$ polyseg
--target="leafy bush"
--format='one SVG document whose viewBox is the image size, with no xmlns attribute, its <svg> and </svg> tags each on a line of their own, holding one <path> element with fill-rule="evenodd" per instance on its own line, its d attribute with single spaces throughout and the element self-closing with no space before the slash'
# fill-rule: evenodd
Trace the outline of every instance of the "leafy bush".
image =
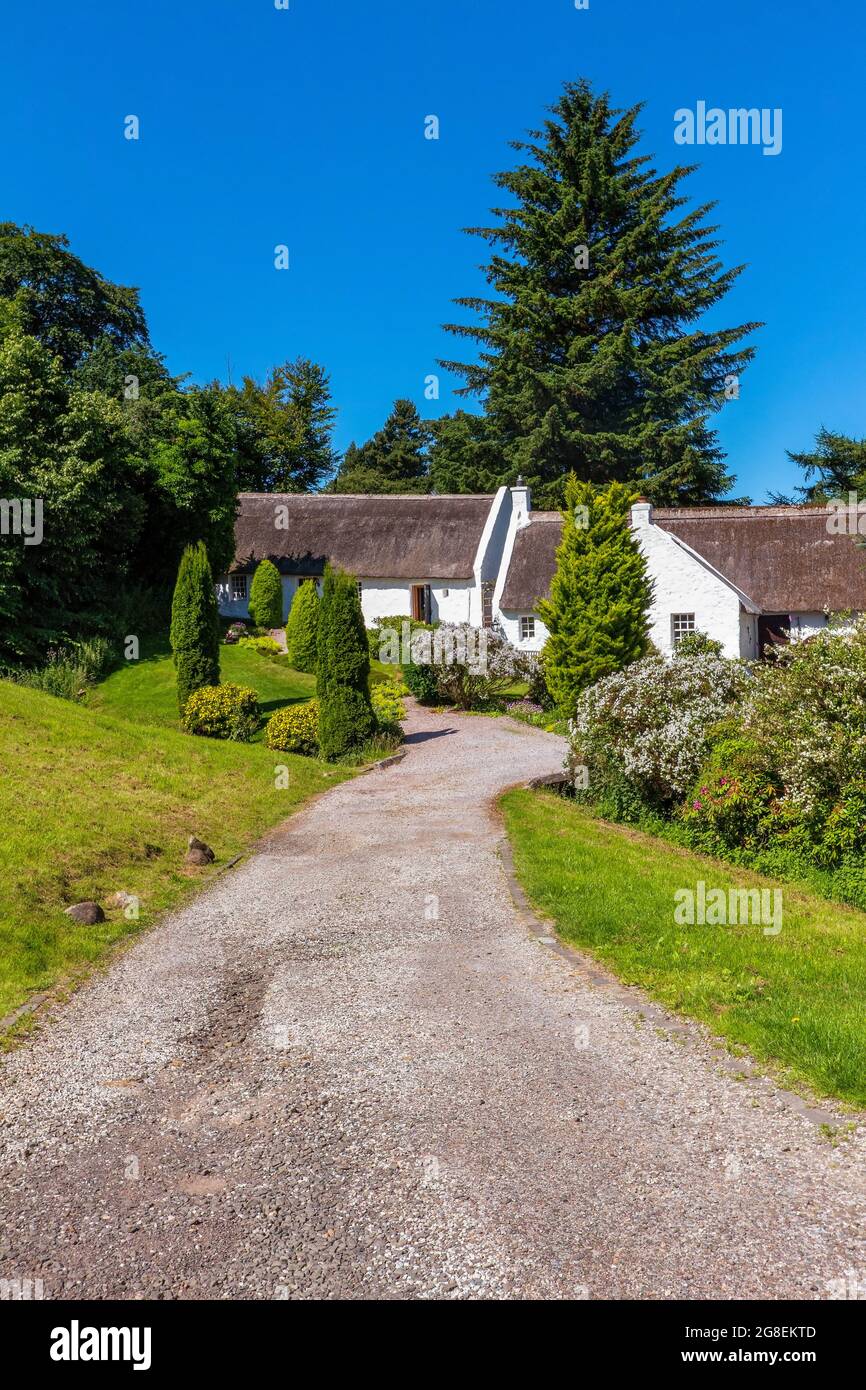
<svg viewBox="0 0 866 1390">
<path fill-rule="evenodd" d="M 545 648 L 540 653 L 528 656 L 528 673 L 527 677 L 529 688 L 526 696 L 530 701 L 546 711 L 554 708 L 554 701 L 548 687 L 545 666 Z"/>
<path fill-rule="evenodd" d="M 269 636 L 241 636 L 238 641 L 239 646 L 250 648 L 266 655 L 283 656 L 283 650 L 278 641 Z"/>
<path fill-rule="evenodd" d="M 197 735 L 240 742 L 249 742 L 258 728 L 261 717 L 255 690 L 230 683 L 199 688 L 190 694 L 184 707 L 182 723 L 186 732 Z"/>
<path fill-rule="evenodd" d="M 257 566 L 250 586 L 249 611 L 251 619 L 255 626 L 266 629 L 273 629 L 282 626 L 283 603 L 282 584 L 279 572 L 274 564 L 268 559 L 262 559 Z"/>
<path fill-rule="evenodd" d="M 289 705 L 275 711 L 268 723 L 265 734 L 265 745 L 271 749 L 311 756 L 316 756 L 319 746 L 319 701 L 314 699 L 300 704 Z"/>
<path fill-rule="evenodd" d="M 410 693 L 422 704 L 435 704 L 438 698 L 438 684 L 435 669 L 429 665 L 412 663 L 403 667 L 403 678 Z"/>
<path fill-rule="evenodd" d="M 186 548 L 181 559 L 172 605 L 170 638 L 177 675 L 178 702 L 181 714 L 190 695 L 197 688 L 218 686 L 220 674 L 219 651 L 219 621 L 215 592 L 207 553 L 203 542 Z"/>
<path fill-rule="evenodd" d="M 693 656 L 710 655 L 721 656 L 723 652 L 723 643 L 702 632 L 697 630 L 686 634 L 679 639 L 674 650 L 674 657 L 678 659 L 688 658 Z"/>
<path fill-rule="evenodd" d="M 320 603 L 316 582 L 309 581 L 300 585 L 294 597 L 286 626 L 286 640 L 289 663 L 293 669 L 308 673 L 315 673 L 317 668 Z"/>
<path fill-rule="evenodd" d="M 616 804 L 623 804 L 623 818 L 634 819 L 639 803 L 661 810 L 670 810 L 692 786 L 708 750 L 712 729 L 732 711 L 749 680 L 741 664 L 715 656 L 695 656 L 689 660 L 668 662 L 658 657 L 648 657 L 602 680 L 579 697 L 571 727 L 571 766 L 588 768 L 588 795 L 593 801 L 608 793 Z"/>
<path fill-rule="evenodd" d="M 229 645 L 238 644 L 247 634 L 247 624 L 241 620 L 236 620 L 230 624 L 225 633 L 225 643 Z"/>
<path fill-rule="evenodd" d="M 114 650 L 109 642 L 100 636 L 75 643 L 70 649 L 52 648 L 47 651 L 45 666 L 22 670 L 13 668 L 3 672 L 3 677 L 23 686 L 41 690 L 58 698 L 79 701 L 86 695 L 88 687 L 102 676 L 113 662 Z"/>
<path fill-rule="evenodd" d="M 379 730 L 397 730 L 406 715 L 405 706 L 401 697 L 403 687 L 401 681 L 393 679 L 378 683 L 371 688 L 371 701 Z"/>
<path fill-rule="evenodd" d="M 780 828 L 778 803 L 781 790 L 777 772 L 762 743 L 745 733 L 734 720 L 720 727 L 719 734 L 685 804 L 682 816 L 692 844 L 708 853 L 722 853 L 734 849 L 757 849 L 765 846 Z"/>
<path fill-rule="evenodd" d="M 858 784 L 866 775 L 866 617 L 860 618 L 849 632 L 827 629 L 809 639 L 780 649 L 775 660 L 758 666 L 743 711 L 744 725 L 774 756 L 777 761 L 786 802 L 798 807 L 807 818 L 827 816 L 849 784 Z"/>
<path fill-rule="evenodd" d="M 376 722 L 371 703 L 368 683 L 370 666 L 368 640 L 355 580 L 349 575 L 326 566 L 319 624 L 317 674 L 317 685 L 320 704 L 319 735 L 322 756 L 330 760 L 344 755 L 353 747 L 365 743 L 375 729 Z"/>
</svg>

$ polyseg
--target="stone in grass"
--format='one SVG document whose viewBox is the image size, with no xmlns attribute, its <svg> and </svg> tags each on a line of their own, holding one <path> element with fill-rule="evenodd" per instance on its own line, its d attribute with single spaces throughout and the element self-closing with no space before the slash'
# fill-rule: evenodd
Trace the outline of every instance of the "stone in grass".
<svg viewBox="0 0 866 1390">
<path fill-rule="evenodd" d="M 185 859 L 186 863 L 195 865 L 206 866 L 215 860 L 215 853 L 208 845 L 191 835 L 188 841 L 188 851 Z"/>
<path fill-rule="evenodd" d="M 65 914 L 77 922 L 86 925 L 95 925 L 105 921 L 105 915 L 99 904 L 93 901 L 86 901 L 69 906 L 65 910 Z"/>
</svg>

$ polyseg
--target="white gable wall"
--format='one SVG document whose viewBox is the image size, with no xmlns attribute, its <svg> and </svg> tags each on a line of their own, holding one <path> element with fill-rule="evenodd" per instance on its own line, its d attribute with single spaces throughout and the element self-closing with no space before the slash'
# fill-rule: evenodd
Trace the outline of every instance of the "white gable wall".
<svg viewBox="0 0 866 1390">
<path fill-rule="evenodd" d="M 694 613 L 695 628 L 721 642 L 725 656 L 736 658 L 741 657 L 741 601 L 735 590 L 660 527 L 648 520 L 649 508 L 636 506 L 632 513 L 634 529 L 647 563 L 648 574 L 654 583 L 650 630 L 651 640 L 662 654 L 669 655 L 673 652 L 673 614 Z"/>
</svg>

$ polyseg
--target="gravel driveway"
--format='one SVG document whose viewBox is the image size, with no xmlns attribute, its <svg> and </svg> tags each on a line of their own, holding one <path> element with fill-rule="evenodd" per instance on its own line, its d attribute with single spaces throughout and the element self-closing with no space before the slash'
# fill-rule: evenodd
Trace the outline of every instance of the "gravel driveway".
<svg viewBox="0 0 866 1390">
<path fill-rule="evenodd" d="M 253 857 L 147 935 L 69 1002 L 32 1042 L 3 1059 L 0 1080 L 0 1279 L 43 1279 L 45 1297 L 138 1298 L 828 1297 L 833 1281 L 865 1276 L 863 1130 L 834 1146 L 775 1090 L 732 1078 L 710 1044 L 648 1023 L 576 959 L 563 959 L 532 935 L 513 904 L 497 848 L 502 832 L 491 803 L 501 788 L 560 768 L 562 741 L 510 721 L 436 716 L 416 710 L 410 715 L 408 756 L 402 763 L 341 785 L 286 823 Z"/>
</svg>

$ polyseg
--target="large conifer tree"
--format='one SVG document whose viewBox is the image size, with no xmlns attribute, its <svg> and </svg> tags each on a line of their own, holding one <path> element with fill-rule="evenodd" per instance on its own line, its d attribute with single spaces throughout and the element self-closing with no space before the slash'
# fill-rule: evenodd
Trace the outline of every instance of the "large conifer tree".
<svg viewBox="0 0 866 1390">
<path fill-rule="evenodd" d="M 754 353 L 740 341 L 759 324 L 711 330 L 696 326 L 702 315 L 719 303 L 743 267 L 724 270 L 717 254 L 716 228 L 706 222 L 712 203 L 683 213 L 685 166 L 659 175 L 646 155 L 637 154 L 639 105 L 620 111 L 583 81 L 567 84 L 542 129 L 512 144 L 527 160 L 494 180 L 507 196 L 507 206 L 494 208 L 495 226 L 466 229 L 494 248 L 486 272 L 495 296 L 463 298 L 456 302 L 480 315 L 476 325 L 448 324 L 449 330 L 476 343 L 481 349 L 478 363 L 442 362 L 465 378 L 464 394 L 477 393 L 484 399 L 490 434 L 502 457 L 501 482 L 523 473 L 542 505 L 560 504 L 567 473 L 597 484 L 618 480 L 635 485 L 659 504 L 688 504 L 720 498 L 731 484 L 709 419 Z"/>
</svg>

